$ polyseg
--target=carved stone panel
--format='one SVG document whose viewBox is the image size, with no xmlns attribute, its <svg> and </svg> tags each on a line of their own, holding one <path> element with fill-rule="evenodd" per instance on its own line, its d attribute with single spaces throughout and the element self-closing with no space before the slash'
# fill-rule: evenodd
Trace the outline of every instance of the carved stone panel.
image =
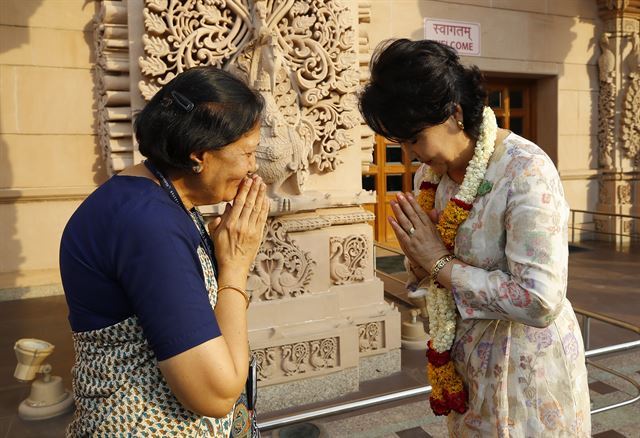
<svg viewBox="0 0 640 438">
<path fill-rule="evenodd" d="M 130 70 L 128 43 L 127 4 L 121 1 L 103 1 L 99 6 L 94 21 L 94 43 L 96 56 L 95 79 L 96 112 L 98 141 L 109 174 L 119 171 L 133 163 L 133 132 L 131 124 L 132 116 L 130 90 Z"/>
<path fill-rule="evenodd" d="M 613 165 L 613 153 L 615 149 L 615 124 L 616 92 L 617 92 L 615 80 L 616 74 L 616 60 L 610 39 L 611 35 L 609 32 L 605 32 L 601 35 L 600 42 L 601 54 L 598 61 L 599 71 L 600 92 L 599 97 L 599 126 L 598 130 L 599 152 L 599 164 L 601 168 L 610 169 Z"/>
<path fill-rule="evenodd" d="M 247 288 L 251 295 L 253 301 L 274 300 L 284 298 L 300 296 L 308 292 L 307 288 L 313 274 L 315 263 L 304 250 L 298 247 L 288 234 L 286 226 L 279 219 L 270 219 L 267 224 L 265 237 L 251 269 L 248 281 Z"/>
<path fill-rule="evenodd" d="M 365 270 L 367 266 L 369 258 L 369 244 L 366 235 L 352 235 L 345 238 L 335 237 L 330 237 L 330 269 L 332 284 L 339 285 L 363 281 L 365 277 Z"/>
<path fill-rule="evenodd" d="M 626 66 L 628 71 L 627 82 L 622 110 L 622 141 L 621 145 L 627 157 L 631 159 L 633 164 L 637 166 L 640 165 L 640 112 L 637 111 L 640 106 L 640 33 L 634 31 L 629 37 L 632 48 L 626 59 Z"/>
<path fill-rule="evenodd" d="M 604 219 L 594 219 L 594 223 L 595 229 L 598 232 L 605 232 L 609 229 L 608 228 L 609 221 L 608 221 Z"/>
<path fill-rule="evenodd" d="M 631 204 L 632 199 L 631 186 L 629 182 L 624 182 L 618 186 L 617 190 L 618 198 L 618 203 L 623 205 L 627 204 Z"/>
<path fill-rule="evenodd" d="M 257 0 L 253 2 L 246 0 L 145 0 L 146 7 L 144 11 L 146 34 L 143 38 L 146 55 L 140 58 L 139 63 L 145 78 L 138 86 L 147 100 L 161 87 L 182 71 L 190 67 L 202 65 L 215 65 L 232 70 L 244 76 L 250 84 L 259 88 L 268 95 L 274 111 L 282 116 L 281 128 L 291 127 L 301 139 L 301 144 L 309 144 L 310 148 L 294 165 L 301 166 L 303 176 L 306 162 L 320 172 L 334 170 L 339 163 L 338 152 L 356 142 L 357 127 L 361 124 L 355 93 L 359 80 L 357 53 L 358 44 L 356 11 L 351 2 L 339 0 Z"/>
<path fill-rule="evenodd" d="M 267 382 L 271 380 L 280 380 L 290 377 L 314 375 L 325 370 L 339 367 L 339 336 L 313 340 L 255 350 L 253 352 L 256 358 L 257 366 L 258 381 Z"/>
<path fill-rule="evenodd" d="M 374 322 L 370 322 L 365 324 L 358 325 L 359 343 L 359 353 L 365 353 L 375 351 L 385 348 L 384 321 L 378 321 Z"/>
</svg>

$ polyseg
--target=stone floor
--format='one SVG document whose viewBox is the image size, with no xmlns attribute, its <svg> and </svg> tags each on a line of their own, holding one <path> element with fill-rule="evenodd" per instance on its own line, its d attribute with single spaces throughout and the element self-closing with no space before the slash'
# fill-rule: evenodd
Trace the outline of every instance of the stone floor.
<svg viewBox="0 0 640 438">
<path fill-rule="evenodd" d="M 16 301 L 0 302 L 0 410 L 0 437 L 61 437 L 70 415 L 40 422 L 25 422 L 16 416 L 17 406 L 28 394 L 29 386 L 13 379 L 15 364 L 13 345 L 16 339 L 27 337 L 43 338 L 56 345 L 56 350 L 50 358 L 54 373 L 62 376 L 69 386 L 73 352 L 64 299 L 60 296 Z M 570 257 L 569 288 L 568 295 L 575 307 L 603 313 L 640 326 L 640 284 L 637 273 L 640 268 L 640 252 L 637 247 L 617 250 L 602 244 L 592 244 L 573 248 Z M 446 428 L 443 420 L 430 414 L 426 397 L 418 397 L 362 410 L 314 420 L 304 425 L 298 425 L 265 432 L 264 438 L 363 437 L 394 437 L 409 438 L 446 436 Z M 402 351 L 402 371 L 392 376 L 363 384 L 360 391 L 326 403 L 322 406 L 419 386 L 426 384 L 424 369 L 424 351 Z M 603 438 L 626 437 L 640 438 L 640 402 L 635 404 L 592 416 L 593 436 Z M 633 387 L 623 380 L 590 367 L 590 392 L 594 408 L 630 397 L 633 393 Z M 640 351 L 631 352 L 596 360 L 640 381 Z M 637 336 L 595 322 L 592 327 L 591 348 L 637 339 Z M 398 271 L 398 258 L 380 257 L 377 266 L 387 272 Z M 263 420 L 292 413 L 292 411 L 280 411 L 261 416 Z M 297 411 L 320 407 L 316 405 L 300 407 Z"/>
</svg>

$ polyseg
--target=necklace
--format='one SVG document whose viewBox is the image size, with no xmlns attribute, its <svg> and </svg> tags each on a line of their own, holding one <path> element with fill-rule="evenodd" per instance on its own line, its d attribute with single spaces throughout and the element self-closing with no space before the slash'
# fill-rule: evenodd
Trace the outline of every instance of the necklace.
<svg viewBox="0 0 640 438">
<path fill-rule="evenodd" d="M 466 412 L 468 399 L 461 377 L 457 372 L 451 359 L 451 348 L 455 339 L 457 314 L 455 302 L 451 292 L 429 278 L 427 306 L 430 338 L 427 351 L 428 365 L 428 374 L 432 389 L 429 404 L 436 415 L 447 415 L 453 410 L 460 413 Z M 459 226 L 468 218 L 479 189 L 483 181 L 489 160 L 493 152 L 497 135 L 497 125 L 494 113 L 488 106 L 483 109 L 483 118 L 480 128 L 480 134 L 476 143 L 473 156 L 467 167 L 463 181 L 456 195 L 449 200 L 436 226 L 437 231 L 446 247 L 453 252 Z M 437 187 L 441 177 L 428 168 L 420 186 L 420 192 L 417 198 L 418 203 L 424 211 L 429 212 L 434 208 Z"/>
</svg>

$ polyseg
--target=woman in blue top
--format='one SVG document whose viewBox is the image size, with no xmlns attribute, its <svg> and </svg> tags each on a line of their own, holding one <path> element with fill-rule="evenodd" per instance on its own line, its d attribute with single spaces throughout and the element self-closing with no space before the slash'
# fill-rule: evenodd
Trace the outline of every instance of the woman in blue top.
<svg viewBox="0 0 640 438">
<path fill-rule="evenodd" d="M 229 436 L 238 400 L 247 379 L 249 354 L 246 315 L 249 299 L 245 289 L 248 272 L 259 246 L 269 208 L 265 184 L 256 175 L 255 151 L 260 137 L 259 127 L 263 103 L 261 96 L 229 73 L 212 67 L 199 67 L 181 73 L 159 91 L 135 119 L 135 134 L 145 162 L 126 169 L 103 184 L 82 203 L 67 224 L 61 241 L 60 264 L 76 353 L 73 375 L 77 412 L 66 433 L 70 436 L 110 436 L 118 434 L 133 436 Z M 222 216 L 210 223 L 208 234 L 197 206 L 233 200 Z M 247 414 L 236 409 L 236 417 Z"/>
</svg>

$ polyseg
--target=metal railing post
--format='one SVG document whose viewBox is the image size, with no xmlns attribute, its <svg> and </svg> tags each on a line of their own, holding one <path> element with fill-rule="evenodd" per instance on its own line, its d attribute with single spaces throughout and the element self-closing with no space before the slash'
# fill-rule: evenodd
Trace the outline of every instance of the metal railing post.
<svg viewBox="0 0 640 438">
<path fill-rule="evenodd" d="M 589 350 L 590 344 L 590 317 L 588 316 L 584 316 L 583 314 L 583 323 L 582 332 L 584 347 L 585 350 Z"/>
</svg>

